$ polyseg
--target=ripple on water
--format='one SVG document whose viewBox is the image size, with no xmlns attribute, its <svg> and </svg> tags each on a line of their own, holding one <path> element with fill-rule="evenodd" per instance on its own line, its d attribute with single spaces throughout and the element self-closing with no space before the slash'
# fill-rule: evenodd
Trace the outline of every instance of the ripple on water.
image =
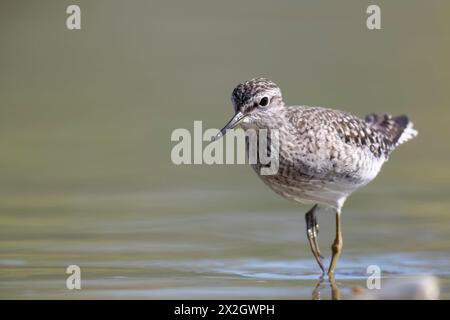
<svg viewBox="0 0 450 320">
<path fill-rule="evenodd" d="M 317 279 L 319 272 L 318 266 L 312 258 L 296 260 L 283 260 L 249 259 L 230 259 L 164 260 L 153 261 L 145 260 L 123 261 L 119 260 L 109 261 L 94 261 L 86 262 L 85 266 L 109 268 L 138 268 L 166 270 L 187 273 L 224 275 L 267 280 L 308 280 Z M 435 252 L 427 252 L 423 253 L 395 253 L 379 255 L 357 256 L 347 256 L 339 261 L 338 277 L 342 279 L 367 279 L 366 271 L 368 266 L 373 265 L 379 266 L 383 275 L 433 274 L 439 276 L 449 276 L 450 256 Z"/>
<path fill-rule="evenodd" d="M 22 266 L 26 265 L 26 262 L 24 260 L 12 259 L 0 259 L 0 266 L 9 266 L 7 267 L 16 266 Z"/>
</svg>

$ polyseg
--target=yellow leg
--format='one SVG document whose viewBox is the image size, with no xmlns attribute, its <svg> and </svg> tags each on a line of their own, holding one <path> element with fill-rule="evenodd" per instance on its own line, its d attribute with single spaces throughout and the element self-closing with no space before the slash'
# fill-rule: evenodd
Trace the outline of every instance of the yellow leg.
<svg viewBox="0 0 450 320">
<path fill-rule="evenodd" d="M 340 211 L 336 211 L 336 236 L 334 241 L 331 247 L 332 251 L 332 256 L 328 272 L 329 277 L 334 277 L 334 273 L 336 266 L 338 260 L 342 250 L 343 244 L 342 234 L 341 229 L 341 222 Z"/>
</svg>

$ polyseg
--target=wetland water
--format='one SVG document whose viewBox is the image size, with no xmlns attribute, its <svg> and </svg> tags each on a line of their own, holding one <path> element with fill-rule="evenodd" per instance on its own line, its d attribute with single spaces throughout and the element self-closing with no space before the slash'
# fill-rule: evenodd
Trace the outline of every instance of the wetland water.
<svg viewBox="0 0 450 320">
<path fill-rule="evenodd" d="M 284 206 L 276 211 L 269 193 L 238 190 L 201 190 L 108 194 L 93 196 L 89 194 L 60 194 L 18 197 L 9 203 L 7 213 L 3 213 L 0 265 L 1 271 L 0 293 L 2 298 L 215 298 L 272 298 L 309 299 L 318 281 L 318 268 L 310 252 L 304 233 L 303 206 Z M 337 271 L 337 284 L 344 298 L 350 294 L 352 286 L 366 286 L 366 266 L 374 264 L 381 268 L 383 280 L 419 274 L 434 274 L 441 279 L 441 298 L 450 298 L 450 249 L 448 243 L 449 221 L 441 218 L 438 210 L 428 211 L 427 218 L 422 215 L 424 208 L 440 207 L 444 199 L 424 204 L 422 199 L 404 202 L 397 199 L 418 198 L 413 190 L 399 194 L 393 192 L 372 190 L 361 195 L 359 203 L 354 203 L 343 213 L 345 249 Z M 321 227 L 320 237 L 323 254 L 329 258 L 329 246 L 333 237 L 333 213 L 321 212 L 319 216 Z M 79 265 L 82 272 L 82 291 L 65 290 L 65 268 L 71 264 Z M 331 293 L 327 285 L 320 291 L 323 299 L 330 299 Z M 252 208 L 244 211 L 238 208 L 238 204 L 248 207 L 247 202 L 259 203 Z M 379 198 L 379 204 L 370 198 Z M 224 210 L 228 203 L 232 203 L 231 207 Z"/>
<path fill-rule="evenodd" d="M 384 280 L 420 274 L 432 274 L 440 278 L 441 298 L 450 299 L 450 210 L 449 85 L 450 81 L 449 4 L 441 1 L 381 1 L 383 28 L 377 33 L 365 29 L 365 2 L 350 1 L 344 6 L 327 0 L 301 3 L 260 1 L 256 3 L 193 1 L 169 4 L 165 1 L 100 1 L 78 1 L 82 10 L 83 30 L 71 32 L 64 27 L 66 3 L 59 1 L 2 1 L 0 12 L 2 48 L 0 58 L 0 298 L 36 299 L 123 298 L 155 299 L 160 298 L 266 298 L 311 299 L 320 271 L 312 256 L 305 235 L 304 214 L 309 207 L 289 202 L 272 193 L 246 165 L 208 165 L 175 166 L 170 160 L 172 130 L 193 127 L 194 120 L 202 120 L 204 129 L 220 127 L 233 115 L 229 97 L 236 83 L 254 76 L 267 75 L 280 85 L 287 103 L 335 107 L 362 116 L 371 112 L 408 113 L 420 135 L 395 151 L 375 181 L 349 198 L 343 209 L 344 248 L 335 277 L 343 298 L 349 297 L 353 286 L 365 286 L 368 265 L 379 265 Z M 334 233 L 334 216 L 329 212 L 319 212 L 321 251 L 328 260 Z M 66 290 L 66 267 L 73 264 L 81 267 L 81 290 Z M 323 300 L 332 297 L 326 282 L 320 292 Z"/>
</svg>

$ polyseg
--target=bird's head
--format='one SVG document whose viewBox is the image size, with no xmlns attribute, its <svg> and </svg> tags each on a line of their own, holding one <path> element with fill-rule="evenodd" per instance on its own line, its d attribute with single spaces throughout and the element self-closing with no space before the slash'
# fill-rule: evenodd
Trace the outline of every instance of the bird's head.
<svg viewBox="0 0 450 320">
<path fill-rule="evenodd" d="M 263 78 L 256 78 L 238 84 L 234 89 L 231 96 L 231 100 L 234 108 L 235 114 L 231 120 L 226 124 L 216 137 L 216 140 L 226 134 L 226 131 L 235 127 L 241 122 L 246 119 L 248 121 L 253 117 L 251 116 L 261 112 L 265 112 L 269 109 L 283 105 L 281 90 L 273 81 Z"/>
</svg>

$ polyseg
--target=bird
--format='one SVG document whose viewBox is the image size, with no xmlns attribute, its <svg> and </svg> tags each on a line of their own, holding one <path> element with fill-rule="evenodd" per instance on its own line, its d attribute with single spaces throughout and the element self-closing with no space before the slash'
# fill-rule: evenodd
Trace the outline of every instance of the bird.
<svg viewBox="0 0 450 320">
<path fill-rule="evenodd" d="M 371 113 L 363 119 L 346 112 L 324 107 L 299 105 L 290 106 L 283 101 L 282 92 L 276 83 L 266 78 L 254 78 L 237 85 L 232 92 L 231 99 L 234 110 L 234 116 L 215 136 L 216 141 L 238 125 L 245 130 L 253 129 L 257 131 L 276 131 L 278 135 L 278 169 L 275 174 L 267 175 L 261 174 L 262 163 L 252 164 L 253 169 L 266 185 L 283 197 L 299 203 L 312 205 L 305 215 L 307 237 L 311 251 L 324 276 L 326 272 L 318 243 L 319 224 L 317 218 L 318 209 L 328 208 L 334 211 L 336 227 L 335 238 L 331 246 L 331 258 L 327 273 L 330 278 L 334 278 L 337 262 L 342 252 L 343 242 L 341 223 L 341 210 L 348 196 L 374 179 L 395 148 L 418 135 L 407 115 L 393 116 L 387 113 Z M 268 138 L 269 146 L 273 142 Z"/>
</svg>

